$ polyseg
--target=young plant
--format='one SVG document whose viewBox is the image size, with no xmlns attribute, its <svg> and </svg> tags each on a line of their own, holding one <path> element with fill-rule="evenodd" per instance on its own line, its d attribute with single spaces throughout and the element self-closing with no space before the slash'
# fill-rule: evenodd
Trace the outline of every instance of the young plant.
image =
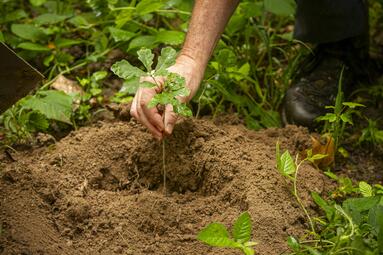
<svg viewBox="0 0 383 255">
<path fill-rule="evenodd" d="M 328 155 L 318 154 L 312 155 L 312 151 L 308 150 L 306 159 L 301 160 L 298 164 L 298 155 L 295 160 L 294 160 L 287 149 L 281 156 L 279 142 L 277 142 L 276 147 L 276 153 L 277 169 L 281 174 L 283 176 L 287 179 L 292 181 L 292 188 L 293 188 L 292 192 L 295 198 L 306 216 L 310 226 L 310 228 L 313 234 L 316 234 L 314 225 L 311 218 L 300 197 L 298 192 L 297 185 L 298 173 L 301 165 L 306 161 L 313 163 L 318 160 L 325 158 Z"/>
<path fill-rule="evenodd" d="M 235 222 L 232 231 L 232 238 L 230 238 L 230 235 L 226 227 L 222 224 L 214 222 L 210 224 L 202 230 L 200 232 L 197 237 L 197 239 L 211 246 L 217 247 L 232 248 L 240 249 L 245 255 L 254 255 L 255 253 L 254 249 L 251 247 L 257 245 L 257 242 L 251 241 L 252 225 L 251 218 L 248 212 L 243 212 L 238 218 Z"/>
<path fill-rule="evenodd" d="M 325 133 L 330 133 L 334 139 L 335 147 L 336 151 L 339 147 L 339 142 L 343 136 L 347 124 L 353 125 L 352 116 L 353 114 L 357 113 L 356 107 L 364 107 L 364 105 L 358 103 L 350 102 L 344 102 L 344 94 L 342 90 L 343 68 L 340 76 L 337 95 L 334 106 L 326 106 L 326 109 L 332 109 L 333 112 L 326 113 L 325 115 L 317 118 L 318 121 L 325 121 L 324 129 L 323 127 Z"/>
<path fill-rule="evenodd" d="M 149 103 L 148 106 L 150 108 L 162 106 L 161 109 L 167 105 L 172 105 L 175 113 L 179 115 L 187 117 L 192 116 L 192 112 L 185 103 L 182 103 L 176 98 L 189 96 L 190 92 L 185 86 L 185 78 L 175 73 L 171 73 L 167 69 L 175 63 L 176 55 L 176 51 L 170 47 L 166 47 L 161 50 L 161 54 L 158 58 L 158 62 L 154 70 L 152 67 L 154 56 L 150 49 L 142 49 L 137 52 L 138 58 L 143 64 L 146 69 L 146 72 L 136 67 L 131 65 L 128 61 L 124 60 L 118 62 L 113 65 L 111 70 L 118 76 L 129 82 L 131 86 L 140 87 L 156 88 L 160 92 L 156 94 Z M 154 82 L 141 82 L 139 79 L 143 77 L 151 77 Z M 162 84 L 157 83 L 156 77 L 165 77 L 165 82 Z"/>
<path fill-rule="evenodd" d="M 189 96 L 190 92 L 186 87 L 184 77 L 168 71 L 169 67 L 175 64 L 177 52 L 171 47 L 162 48 L 156 67 L 152 69 L 154 56 L 150 49 L 142 49 L 137 52 L 138 58 L 142 63 L 146 69 L 146 72 L 132 65 L 128 61 L 124 60 L 116 63 L 112 66 L 112 71 L 118 76 L 129 82 L 133 86 L 137 88 L 141 87 L 156 88 L 157 93 L 148 104 L 149 108 L 157 107 L 159 111 L 163 111 L 167 105 L 171 105 L 176 114 L 187 117 L 192 116 L 192 112 L 185 103 L 181 103 L 177 98 Z M 166 176 L 165 153 L 165 139 L 162 142 L 164 191 L 166 191 Z M 154 82 L 141 81 L 141 77 L 150 77 Z M 156 81 L 156 77 L 162 77 L 166 80 L 163 84 Z"/>
</svg>

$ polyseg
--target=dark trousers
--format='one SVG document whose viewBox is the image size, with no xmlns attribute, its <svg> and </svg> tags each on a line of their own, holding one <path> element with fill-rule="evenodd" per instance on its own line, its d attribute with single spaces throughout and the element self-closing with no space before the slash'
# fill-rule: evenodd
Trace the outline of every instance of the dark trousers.
<svg viewBox="0 0 383 255">
<path fill-rule="evenodd" d="M 334 42 L 349 38 L 368 34 L 368 10 L 366 0 L 296 0 L 297 6 L 295 30 L 294 34 L 295 38 L 305 42 L 318 43 L 323 43 Z"/>
</svg>

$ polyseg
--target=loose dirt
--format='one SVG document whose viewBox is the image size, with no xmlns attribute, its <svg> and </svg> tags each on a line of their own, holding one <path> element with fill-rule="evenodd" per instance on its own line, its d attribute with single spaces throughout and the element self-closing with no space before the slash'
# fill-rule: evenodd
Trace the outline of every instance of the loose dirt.
<svg viewBox="0 0 383 255">
<path fill-rule="evenodd" d="M 162 157 L 161 144 L 157 142 L 139 125 L 134 122 L 97 123 L 91 127 L 81 128 L 55 144 L 19 154 L 15 163 L 2 159 L 1 168 L 0 217 L 1 223 L 0 254 L 123 254 L 138 255 L 145 254 L 164 255 L 241 254 L 236 251 L 208 247 L 196 240 L 197 233 L 210 222 L 221 222 L 230 227 L 234 219 L 246 209 L 251 214 L 254 225 L 252 238 L 260 243 L 256 248 L 257 254 L 270 255 L 284 253 L 287 249 L 286 240 L 289 235 L 301 236 L 307 227 L 304 215 L 291 194 L 290 189 L 275 168 L 275 144 L 279 139 L 282 149 L 288 149 L 294 154 L 305 148 L 310 140 L 306 130 L 292 126 L 281 129 L 273 129 L 257 132 L 247 130 L 241 125 L 221 124 L 217 125 L 208 120 L 186 120 L 177 125 L 173 135 L 166 140 L 167 180 L 168 197 L 163 195 Z M 304 165 L 299 175 L 301 196 L 310 210 L 315 208 L 309 197 L 311 191 L 324 192 L 329 182 L 322 174 L 309 165 Z"/>
</svg>

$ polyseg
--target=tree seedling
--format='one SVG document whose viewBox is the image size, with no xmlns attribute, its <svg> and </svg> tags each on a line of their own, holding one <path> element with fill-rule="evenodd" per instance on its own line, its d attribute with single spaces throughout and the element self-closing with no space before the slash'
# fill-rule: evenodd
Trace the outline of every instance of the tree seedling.
<svg viewBox="0 0 383 255">
<path fill-rule="evenodd" d="M 202 230 L 200 232 L 197 237 L 197 239 L 211 246 L 217 247 L 230 248 L 234 248 L 239 249 L 246 255 L 254 255 L 255 253 L 254 249 L 251 247 L 257 245 L 257 242 L 251 241 L 252 225 L 251 218 L 248 212 L 243 212 L 238 218 L 235 222 L 232 231 L 232 238 L 230 238 L 230 235 L 227 229 L 223 224 L 214 222 L 210 224 Z"/>
<path fill-rule="evenodd" d="M 302 164 L 306 161 L 313 163 L 318 160 L 325 158 L 328 155 L 318 154 L 313 155 L 311 150 L 307 150 L 307 157 L 299 162 L 298 161 L 298 155 L 295 159 L 295 161 L 287 149 L 283 154 L 280 154 L 280 149 L 279 142 L 277 142 L 276 147 L 276 153 L 277 169 L 281 174 L 283 176 L 288 180 L 292 181 L 292 192 L 296 200 L 302 209 L 309 222 L 310 228 L 313 234 L 316 234 L 314 225 L 311 218 L 300 197 L 298 191 L 297 182 L 299 170 Z"/>
<path fill-rule="evenodd" d="M 140 87 L 152 88 L 156 88 L 157 93 L 148 104 L 148 108 L 156 107 L 160 112 L 164 110 L 167 105 L 171 105 L 176 114 L 187 117 L 192 116 L 192 112 L 185 103 L 181 103 L 177 98 L 189 96 L 190 92 L 185 85 L 185 78 L 177 74 L 168 71 L 169 67 L 175 64 L 177 53 L 172 47 L 166 47 L 161 50 L 161 54 L 158 58 L 157 65 L 153 70 L 152 66 L 153 66 L 154 55 L 150 49 L 143 48 L 137 52 L 138 58 L 145 67 L 146 71 L 132 65 L 126 60 L 119 61 L 112 66 L 111 70 L 118 76 L 123 79 L 137 89 Z M 164 190 L 166 193 L 166 176 L 165 153 L 165 139 L 162 142 L 163 168 L 164 186 Z M 150 77 L 154 82 L 141 81 L 141 77 Z M 156 78 L 163 77 L 165 81 L 162 83 L 158 83 Z"/>
</svg>

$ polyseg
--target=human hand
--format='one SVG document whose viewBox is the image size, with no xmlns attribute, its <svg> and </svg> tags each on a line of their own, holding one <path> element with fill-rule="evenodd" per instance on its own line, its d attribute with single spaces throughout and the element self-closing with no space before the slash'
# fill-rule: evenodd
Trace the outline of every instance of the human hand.
<svg viewBox="0 0 383 255">
<path fill-rule="evenodd" d="M 131 110 L 131 115 L 135 118 L 142 124 L 147 127 L 150 132 L 156 139 L 161 140 L 167 135 L 171 134 L 174 128 L 174 126 L 177 120 L 177 115 L 174 113 L 172 105 L 167 105 L 163 111 L 160 111 L 157 107 L 149 108 L 147 106 L 153 97 L 160 92 L 160 88 L 165 81 L 163 77 L 144 77 L 140 80 L 156 84 L 157 86 L 153 88 L 139 88 L 133 100 Z M 197 91 L 200 83 L 203 77 L 204 70 L 198 67 L 193 59 L 184 55 L 180 55 L 173 66 L 169 67 L 168 71 L 178 74 L 185 78 L 185 83 L 190 92 L 189 96 L 177 98 L 184 103 L 190 101 Z"/>
</svg>

